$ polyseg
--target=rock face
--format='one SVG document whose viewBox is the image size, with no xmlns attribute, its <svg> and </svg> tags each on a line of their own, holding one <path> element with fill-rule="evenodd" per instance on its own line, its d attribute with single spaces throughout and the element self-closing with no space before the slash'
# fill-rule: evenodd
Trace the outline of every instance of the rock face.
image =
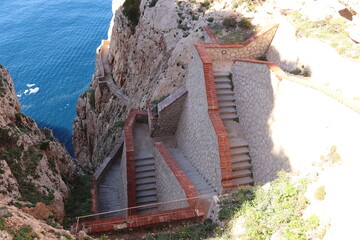
<svg viewBox="0 0 360 240">
<path fill-rule="evenodd" d="M 139 20 L 137 24 L 131 21 L 124 15 L 122 6 L 117 10 L 113 18 L 113 26 L 108 59 L 111 65 L 114 82 L 130 98 L 127 103 L 122 102 L 110 93 L 108 87 L 100 87 L 94 76 L 90 89 L 78 100 L 77 111 L 78 115 L 74 122 L 74 131 L 73 142 L 76 158 L 84 165 L 94 168 L 98 166 L 111 150 L 116 139 L 121 133 L 123 122 L 131 108 L 145 109 L 149 102 L 174 92 L 177 88 L 183 84 L 192 55 L 191 48 L 194 42 L 202 42 L 203 32 L 202 26 L 209 24 L 207 19 L 215 14 L 208 13 L 197 3 L 167 0 L 150 1 L 142 0 L 139 9 Z"/>
<path fill-rule="evenodd" d="M 64 199 L 69 195 L 69 189 L 64 180 L 68 180 L 72 178 L 76 172 L 76 168 L 73 160 L 62 145 L 54 138 L 50 130 L 40 130 L 34 121 L 20 112 L 20 105 L 15 92 L 13 82 L 7 70 L 0 65 L 0 173 L 0 199 L 8 203 L 15 203 L 19 200 L 23 204 L 32 206 L 40 201 L 46 204 L 50 212 L 55 215 L 61 221 L 64 216 Z"/>
</svg>

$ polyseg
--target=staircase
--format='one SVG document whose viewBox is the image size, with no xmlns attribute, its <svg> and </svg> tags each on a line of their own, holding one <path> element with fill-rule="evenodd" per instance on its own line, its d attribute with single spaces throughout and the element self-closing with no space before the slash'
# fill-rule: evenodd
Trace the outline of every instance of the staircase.
<svg viewBox="0 0 360 240">
<path fill-rule="evenodd" d="M 239 124 L 235 121 L 239 119 L 238 118 L 233 89 L 233 86 L 230 73 L 228 72 L 214 72 L 214 76 L 219 108 L 219 113 L 222 120 L 227 131 L 229 138 L 230 151 L 231 155 L 232 171 L 232 182 L 234 186 L 240 185 L 248 185 L 253 183 L 251 168 L 251 157 L 250 159 L 248 144 L 245 139 L 242 135 Z"/>
<path fill-rule="evenodd" d="M 194 185 L 195 186 L 197 191 L 200 196 L 200 198 L 207 199 L 207 200 L 212 198 L 212 196 L 216 195 L 216 193 L 213 188 L 209 185 L 203 177 L 201 177 L 200 173 L 196 171 L 196 170 L 189 162 L 185 157 L 180 149 L 176 148 L 169 148 L 170 153 L 171 153 L 175 160 L 179 165 Z"/>
<path fill-rule="evenodd" d="M 147 124 L 137 122 L 134 128 L 133 135 L 134 133 L 135 161 L 135 171 L 136 193 L 136 206 L 140 206 L 152 204 L 157 203 L 156 178 L 155 167 L 155 163 L 153 153 L 153 145 L 152 141 L 150 137 L 150 132 Z M 137 208 L 137 214 L 149 213 L 157 210 L 157 206 L 150 206 L 146 207 Z"/>
<path fill-rule="evenodd" d="M 138 157 L 135 161 L 135 168 L 136 190 L 136 206 L 140 206 L 145 205 L 152 204 L 157 202 L 156 185 L 155 163 L 154 158 L 151 154 L 146 156 Z M 152 212 L 150 211 L 156 210 L 156 206 L 148 206 L 150 207 L 138 208 L 137 212 L 138 214 Z"/>
</svg>

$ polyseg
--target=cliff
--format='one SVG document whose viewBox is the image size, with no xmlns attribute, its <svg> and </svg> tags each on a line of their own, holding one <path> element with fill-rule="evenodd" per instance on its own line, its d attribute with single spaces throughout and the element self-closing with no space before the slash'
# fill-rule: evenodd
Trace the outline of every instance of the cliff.
<svg viewBox="0 0 360 240">
<path fill-rule="evenodd" d="M 53 215 L 61 222 L 64 216 L 64 200 L 69 196 L 69 186 L 65 183 L 74 177 L 76 171 L 76 167 L 74 161 L 67 152 L 62 144 L 59 143 L 53 136 L 51 131 L 47 129 L 39 129 L 35 121 L 20 112 L 20 105 L 14 89 L 14 85 L 9 73 L 4 67 L 0 65 L 0 99 L 1 103 L 0 108 L 0 199 L 3 203 L 20 207 L 28 207 L 23 210 L 36 216 L 36 211 L 35 204 L 38 208 L 40 204 L 47 213 L 45 217 L 38 217 L 43 219 Z"/>
<path fill-rule="evenodd" d="M 138 19 L 135 20 L 125 15 L 129 10 L 122 7 L 118 8 L 114 15 L 113 20 L 108 58 L 114 83 L 129 97 L 129 101 L 125 102 L 113 95 L 109 88 L 99 86 L 95 76 L 92 80 L 91 87 L 78 101 L 77 108 L 77 117 L 74 122 L 74 129 L 73 142 L 76 158 L 84 165 L 96 168 L 112 149 L 115 141 L 120 135 L 124 121 L 131 108 L 145 109 L 149 102 L 169 94 L 183 84 L 192 55 L 193 42 L 203 41 L 204 34 L 202 26 L 208 25 L 207 19 L 220 15 L 216 12 L 206 13 L 206 9 L 198 3 L 182 2 L 176 2 L 168 0 L 160 0 L 158 1 L 140 1 L 138 7 Z M 117 1 L 117 5 L 122 4 Z"/>
</svg>

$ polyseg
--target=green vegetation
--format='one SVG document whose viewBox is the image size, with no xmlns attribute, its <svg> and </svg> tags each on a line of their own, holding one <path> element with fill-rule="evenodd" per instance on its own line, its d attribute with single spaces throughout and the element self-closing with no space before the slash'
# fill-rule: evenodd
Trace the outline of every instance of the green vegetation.
<svg viewBox="0 0 360 240">
<path fill-rule="evenodd" d="M 205 0 L 202 2 L 200 2 L 200 5 L 206 9 L 208 9 L 211 5 L 213 2 L 213 0 Z"/>
<path fill-rule="evenodd" d="M 76 222 L 75 217 L 90 214 L 91 212 L 91 198 L 92 178 L 92 174 L 87 170 L 88 173 L 84 175 L 78 176 L 73 180 L 69 182 L 71 186 L 71 191 L 70 196 L 67 201 L 65 205 L 66 216 L 67 216 L 64 220 L 64 226 L 69 227 L 72 223 Z"/>
<path fill-rule="evenodd" d="M 337 149 L 335 145 L 331 146 L 330 149 L 329 154 L 328 154 L 325 156 L 321 155 L 320 158 L 322 161 L 326 162 L 337 163 L 341 161 L 342 159 L 341 155 L 337 152 Z"/>
<path fill-rule="evenodd" d="M 38 235 L 34 233 L 32 228 L 30 225 L 26 225 L 22 227 L 21 227 L 17 230 L 11 230 L 8 232 L 12 235 L 13 239 L 14 240 L 32 240 L 38 238 Z"/>
<path fill-rule="evenodd" d="M 322 185 L 323 186 L 319 186 L 316 190 L 314 195 L 315 197 L 315 199 L 320 200 L 320 201 L 325 199 L 326 194 L 325 189 L 326 188 Z"/>
<path fill-rule="evenodd" d="M 42 150 L 49 150 L 50 148 L 50 142 L 48 141 L 43 141 L 39 143 L 39 148 Z"/>
<path fill-rule="evenodd" d="M 223 20 L 222 24 L 213 23 L 209 25 L 215 35 L 216 35 L 220 42 L 225 43 L 237 43 L 246 41 L 257 29 L 259 27 L 257 26 L 252 25 L 251 21 L 247 19 L 241 19 L 238 23 L 235 17 L 228 17 Z"/>
<path fill-rule="evenodd" d="M 89 102 L 92 108 L 95 109 L 95 90 L 91 89 L 93 90 L 89 90 L 88 93 Z"/>
<path fill-rule="evenodd" d="M 258 59 L 256 60 L 263 61 L 268 61 L 266 57 L 267 56 L 262 56 L 255 59 Z"/>
<path fill-rule="evenodd" d="M 132 27 L 134 28 L 138 23 L 140 15 L 140 11 L 139 7 L 140 7 L 141 0 L 125 0 L 124 4 L 123 5 L 123 11 L 122 9 L 123 14 L 127 17 Z"/>
<path fill-rule="evenodd" d="M 348 36 L 346 21 L 345 19 L 340 17 L 328 20 L 315 21 L 311 21 L 310 19 L 296 11 L 292 11 L 287 14 L 292 22 L 297 26 L 296 31 L 296 35 L 299 37 L 310 37 L 317 38 L 326 42 L 330 44 L 334 48 L 338 51 L 338 53 L 347 57 L 355 59 L 360 59 L 360 46 L 352 41 Z"/>
<path fill-rule="evenodd" d="M 147 240 L 177 240 L 192 239 L 190 240 L 206 239 L 218 236 L 222 234 L 221 228 L 219 227 L 215 224 L 208 220 L 201 224 L 196 224 L 177 228 L 171 232 L 165 232 L 153 234 L 149 235 L 142 239 Z"/>
<path fill-rule="evenodd" d="M 301 70 L 298 68 L 295 69 L 289 72 L 292 74 L 296 75 L 300 75 L 301 74 Z"/>
<path fill-rule="evenodd" d="M 3 82 L 4 82 L 4 79 L 1 73 L 0 74 L 0 97 L 4 97 L 5 95 L 5 86 Z"/>
<path fill-rule="evenodd" d="M 170 95 L 166 95 L 162 97 L 151 102 L 151 106 L 152 106 L 151 110 L 153 115 L 156 117 L 158 117 L 158 104 L 160 103 Z"/>
<path fill-rule="evenodd" d="M 226 199 L 221 201 L 221 209 L 219 213 L 219 218 L 224 220 L 240 217 L 244 218 L 244 226 L 246 231 L 241 239 L 249 239 L 253 240 L 268 239 L 275 233 L 280 234 L 284 239 L 303 240 L 307 239 L 307 232 L 317 229 L 319 225 L 319 218 L 314 215 L 306 220 L 302 219 L 302 215 L 303 211 L 308 204 L 307 200 L 304 196 L 307 186 L 307 181 L 304 179 L 296 181 L 291 180 L 290 174 L 280 172 L 277 179 L 271 183 L 271 186 L 266 188 L 260 186 L 256 187 L 240 189 L 237 193 L 232 194 Z"/>
<path fill-rule="evenodd" d="M 225 28 L 232 28 L 236 27 L 237 23 L 236 18 L 232 16 L 228 17 L 227 17 L 223 19 L 222 23 Z"/>
</svg>

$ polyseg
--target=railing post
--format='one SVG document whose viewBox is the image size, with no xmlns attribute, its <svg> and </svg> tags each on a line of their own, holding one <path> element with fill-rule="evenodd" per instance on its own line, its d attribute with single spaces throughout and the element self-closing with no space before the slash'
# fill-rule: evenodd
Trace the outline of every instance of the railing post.
<svg viewBox="0 0 360 240">
<path fill-rule="evenodd" d="M 80 217 L 76 217 L 77 223 L 76 222 L 75 235 L 79 232 L 78 231 L 79 221 Z"/>
</svg>

